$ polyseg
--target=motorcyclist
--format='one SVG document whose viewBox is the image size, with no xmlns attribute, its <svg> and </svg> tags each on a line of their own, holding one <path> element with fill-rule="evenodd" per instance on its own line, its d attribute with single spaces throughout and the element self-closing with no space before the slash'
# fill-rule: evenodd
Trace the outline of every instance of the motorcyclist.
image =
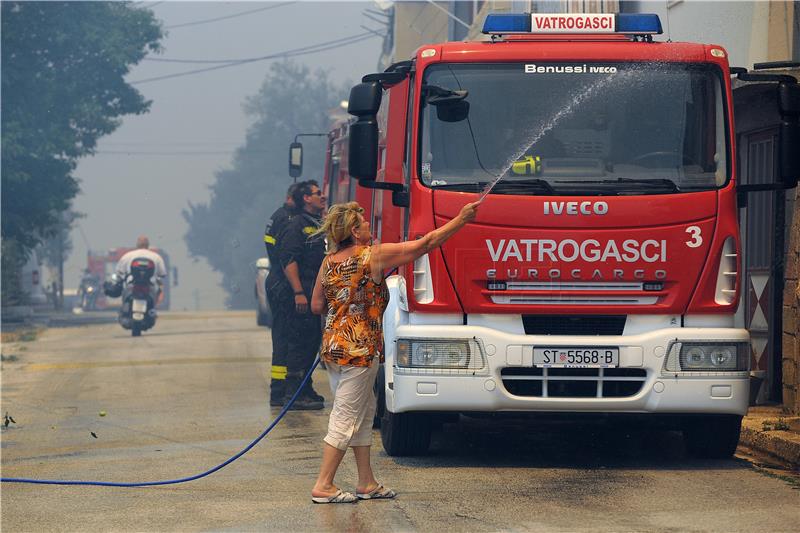
<svg viewBox="0 0 800 533">
<path fill-rule="evenodd" d="M 96 297 L 96 294 L 91 296 L 87 293 L 89 287 L 93 287 L 96 292 L 100 285 L 100 277 L 87 268 L 85 269 L 79 285 L 78 295 L 80 299 L 81 305 L 91 309 L 94 307 L 94 301 L 93 297 Z"/>
<path fill-rule="evenodd" d="M 295 203 L 292 197 L 294 191 L 303 183 L 294 183 L 288 189 L 285 203 L 274 212 L 267 223 L 264 234 L 264 242 L 270 262 L 270 270 L 265 283 L 266 294 L 272 313 L 273 319 L 271 331 L 272 349 L 272 359 L 270 389 L 270 406 L 282 406 L 284 402 L 286 376 L 287 372 L 286 360 L 288 352 L 287 321 L 294 304 L 292 297 L 291 290 L 281 267 L 279 256 L 282 235 L 289 221 L 296 213 Z"/>
<path fill-rule="evenodd" d="M 141 236 L 137 238 L 136 249 L 130 251 L 124 254 L 118 262 L 115 271 L 120 280 L 125 280 L 130 272 L 130 267 L 133 260 L 137 258 L 146 258 L 152 260 L 155 265 L 155 271 L 153 280 L 155 293 L 153 301 L 158 303 L 164 279 L 167 275 L 166 267 L 163 258 L 157 253 L 149 249 L 150 244 L 147 236 Z"/>
</svg>

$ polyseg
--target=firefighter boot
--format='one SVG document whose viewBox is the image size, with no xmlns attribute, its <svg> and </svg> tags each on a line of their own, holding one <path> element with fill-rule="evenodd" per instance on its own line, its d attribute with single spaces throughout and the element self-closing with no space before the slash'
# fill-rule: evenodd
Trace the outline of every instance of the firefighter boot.
<svg viewBox="0 0 800 533">
<path fill-rule="evenodd" d="M 315 391 L 311 380 L 309 380 L 301 394 L 302 395 L 312 400 L 320 402 L 324 402 L 324 397 Z"/>
<path fill-rule="evenodd" d="M 270 385 L 270 406 L 279 407 L 284 405 L 284 400 L 286 388 L 286 379 L 278 379 L 272 378 Z"/>
</svg>

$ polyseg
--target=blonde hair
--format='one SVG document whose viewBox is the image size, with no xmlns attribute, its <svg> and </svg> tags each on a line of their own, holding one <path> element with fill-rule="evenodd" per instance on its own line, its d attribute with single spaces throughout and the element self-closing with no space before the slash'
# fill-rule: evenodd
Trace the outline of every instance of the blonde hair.
<svg viewBox="0 0 800 533">
<path fill-rule="evenodd" d="M 360 220 L 359 215 L 363 215 L 364 209 L 355 201 L 346 203 L 336 204 L 331 206 L 322 224 L 315 234 L 316 235 L 324 234 L 327 241 L 327 254 L 332 254 L 338 252 L 345 245 L 352 243 L 352 229 L 356 227 L 360 224 Z"/>
</svg>

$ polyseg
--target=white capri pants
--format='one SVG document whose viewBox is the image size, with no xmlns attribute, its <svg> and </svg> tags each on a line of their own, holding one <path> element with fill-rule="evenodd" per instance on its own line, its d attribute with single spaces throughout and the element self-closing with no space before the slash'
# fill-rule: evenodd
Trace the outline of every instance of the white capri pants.
<svg viewBox="0 0 800 533">
<path fill-rule="evenodd" d="M 324 442 L 340 450 L 345 450 L 350 446 L 370 446 L 372 441 L 372 430 L 373 420 L 376 410 L 376 397 L 374 393 L 374 385 L 379 364 L 374 360 L 370 367 L 351 366 L 347 365 L 341 366 L 334 363 L 326 363 L 326 368 L 329 375 L 331 389 L 334 395 L 334 399 L 327 432 Z"/>
</svg>

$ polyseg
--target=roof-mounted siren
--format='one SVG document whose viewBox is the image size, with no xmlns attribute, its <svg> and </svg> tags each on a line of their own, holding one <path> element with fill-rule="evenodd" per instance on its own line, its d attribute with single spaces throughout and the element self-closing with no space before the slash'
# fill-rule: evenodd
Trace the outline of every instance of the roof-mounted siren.
<svg viewBox="0 0 800 533">
<path fill-rule="evenodd" d="M 636 38 L 640 37 L 644 40 L 652 41 L 652 35 L 663 33 L 659 17 L 655 14 L 649 14 L 579 13 L 560 14 L 518 13 L 495 13 L 487 15 L 482 32 L 489 35 L 560 34 L 617 34 L 630 35 Z"/>
</svg>

